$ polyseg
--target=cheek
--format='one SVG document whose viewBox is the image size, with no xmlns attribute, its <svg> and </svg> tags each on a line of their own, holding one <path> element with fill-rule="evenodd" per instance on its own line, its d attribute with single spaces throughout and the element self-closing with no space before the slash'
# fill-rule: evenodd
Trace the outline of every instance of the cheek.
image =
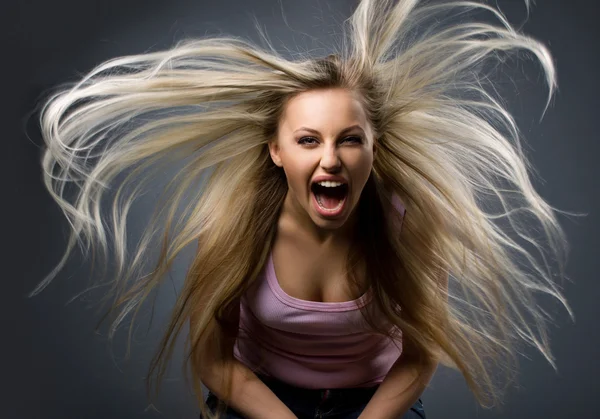
<svg viewBox="0 0 600 419">
<path fill-rule="evenodd" d="M 291 160 L 287 159 L 283 163 L 283 169 L 286 175 L 287 181 L 290 188 L 296 191 L 301 191 L 305 189 L 308 182 L 310 178 L 312 172 L 309 165 L 299 159 L 295 159 Z"/>
<path fill-rule="evenodd" d="M 368 177 L 372 169 L 373 165 L 373 154 L 368 152 L 358 154 L 352 157 L 354 158 L 349 159 L 348 165 L 355 176 L 360 177 Z"/>
</svg>

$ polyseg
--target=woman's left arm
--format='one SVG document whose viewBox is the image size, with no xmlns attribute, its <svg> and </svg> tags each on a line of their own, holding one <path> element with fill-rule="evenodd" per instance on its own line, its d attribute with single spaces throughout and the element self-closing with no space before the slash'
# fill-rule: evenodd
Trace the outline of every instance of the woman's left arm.
<svg viewBox="0 0 600 419">
<path fill-rule="evenodd" d="M 423 356 L 415 351 L 409 341 L 403 341 L 402 352 L 359 417 L 359 419 L 398 419 L 411 408 L 423 392 L 432 378 L 438 366 L 438 360 Z M 447 271 L 442 271 L 439 277 L 440 290 L 446 297 L 447 302 L 449 276 Z"/>
<path fill-rule="evenodd" d="M 407 412 L 420 396 L 433 376 L 438 364 L 438 361 L 427 361 L 411 355 L 407 354 L 403 352 L 394 364 L 381 384 L 359 417 L 359 419 L 397 419 Z"/>
</svg>

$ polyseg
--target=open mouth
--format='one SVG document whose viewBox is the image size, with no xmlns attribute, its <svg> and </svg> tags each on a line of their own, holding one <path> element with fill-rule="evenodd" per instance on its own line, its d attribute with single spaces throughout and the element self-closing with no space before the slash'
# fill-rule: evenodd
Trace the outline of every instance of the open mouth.
<svg viewBox="0 0 600 419">
<path fill-rule="evenodd" d="M 348 192 L 348 186 L 346 183 L 327 181 L 319 181 L 321 182 L 316 182 L 311 185 L 311 190 L 315 197 L 316 202 L 320 210 L 326 213 L 336 213 L 340 211 L 345 203 Z"/>
</svg>

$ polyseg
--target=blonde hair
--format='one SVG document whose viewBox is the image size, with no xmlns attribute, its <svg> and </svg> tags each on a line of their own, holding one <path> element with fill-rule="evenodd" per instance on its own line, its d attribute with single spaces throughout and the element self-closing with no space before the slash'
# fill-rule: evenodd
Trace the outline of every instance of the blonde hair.
<svg viewBox="0 0 600 419">
<path fill-rule="evenodd" d="M 515 51 L 526 51 L 536 57 L 544 71 L 550 98 L 556 85 L 554 65 L 545 46 L 514 29 L 499 11 L 487 5 L 463 1 L 435 5 L 413 1 L 362 0 L 345 26 L 345 38 L 334 55 L 317 59 L 306 54 L 290 61 L 269 46 L 260 48 L 242 40 L 223 37 L 181 41 L 170 50 L 118 58 L 97 67 L 77 83 L 52 94 L 41 111 L 41 127 L 46 146 L 43 157 L 44 179 L 49 192 L 63 210 L 73 229 L 63 259 L 32 293 L 39 293 L 60 271 L 78 242 L 83 251 L 114 258 L 117 268 L 110 286 L 112 324 L 110 336 L 130 313 L 134 322 L 139 306 L 163 280 L 180 251 L 198 241 L 199 245 L 174 308 L 168 328 L 150 370 L 160 383 L 178 335 L 191 315 L 196 319 L 189 333 L 186 347 L 202 412 L 205 408 L 197 367 L 202 355 L 195 349 L 216 338 L 222 345 L 222 359 L 230 359 L 238 324 L 228 324 L 229 314 L 262 270 L 273 241 L 279 211 L 287 190 L 286 178 L 270 159 L 267 144 L 276 132 L 278 121 L 287 99 L 300 92 L 321 88 L 346 88 L 358 93 L 379 138 L 372 174 L 361 198 L 361 218 L 356 251 L 348 259 L 365 258 L 375 305 L 424 354 L 458 369 L 480 402 L 489 405 L 501 400 L 503 386 L 514 378 L 516 349 L 521 342 L 534 346 L 555 367 L 547 336 L 548 315 L 535 303 L 534 294 L 549 294 L 570 310 L 552 276 L 556 261 L 561 275 L 567 243 L 552 207 L 535 192 L 515 121 L 492 91 L 486 66 Z M 128 251 L 126 218 L 131 205 L 153 179 L 175 162 L 180 166 L 157 201 L 155 214 L 132 254 Z M 395 194 L 408 209 L 400 235 L 388 210 Z M 457 23 L 447 18 L 481 10 L 497 18 L 497 25 L 472 21 Z M 159 259 L 149 274 L 141 272 L 153 239 L 162 235 Z M 110 213 L 101 207 L 109 192 L 114 192 Z M 506 374 L 501 381 L 493 377 L 496 370 Z"/>
</svg>

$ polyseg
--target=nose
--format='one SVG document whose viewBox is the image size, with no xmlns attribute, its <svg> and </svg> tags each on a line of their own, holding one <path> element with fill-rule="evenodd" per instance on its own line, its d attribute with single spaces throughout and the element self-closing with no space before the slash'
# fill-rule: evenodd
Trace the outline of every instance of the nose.
<svg viewBox="0 0 600 419">
<path fill-rule="evenodd" d="M 338 153 L 338 148 L 334 145 L 328 145 L 323 148 L 323 152 L 321 157 L 320 166 L 323 170 L 330 172 L 335 172 L 341 168 L 341 162 Z"/>
</svg>

